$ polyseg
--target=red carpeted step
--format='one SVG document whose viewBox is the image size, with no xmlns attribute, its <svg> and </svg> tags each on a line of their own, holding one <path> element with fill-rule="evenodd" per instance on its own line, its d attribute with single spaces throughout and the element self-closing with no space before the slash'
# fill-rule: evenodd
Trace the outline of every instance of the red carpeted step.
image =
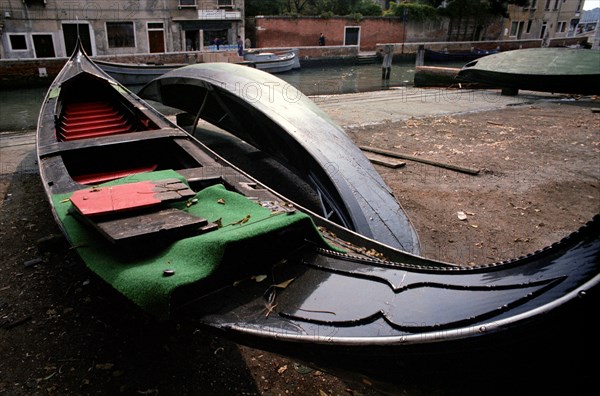
<svg viewBox="0 0 600 396">
<path fill-rule="evenodd" d="M 101 112 L 86 114 L 77 114 L 66 116 L 61 117 L 62 122 L 83 122 L 87 120 L 102 119 L 102 118 L 119 116 L 120 113 L 116 110 L 111 110 L 109 111 Z"/>
<path fill-rule="evenodd" d="M 62 141 L 66 141 L 99 137 L 129 132 L 133 130 L 133 123 L 117 110 L 109 104 L 104 102 L 86 102 L 82 103 L 71 103 L 66 105 L 61 115 L 59 136 Z"/>
<path fill-rule="evenodd" d="M 69 141 L 81 139 L 94 138 L 113 135 L 117 134 L 130 132 L 131 130 L 130 126 L 123 126 L 125 127 L 108 129 L 100 131 L 89 132 L 85 131 L 77 134 L 67 135 L 61 134 L 62 140 L 65 141 Z"/>
<path fill-rule="evenodd" d="M 65 108 L 65 111 L 76 110 L 88 109 L 101 108 L 109 108 L 112 106 L 107 102 L 79 102 L 75 103 L 68 103 Z"/>
<path fill-rule="evenodd" d="M 69 130 L 76 129 L 87 126 L 92 127 L 96 125 L 106 124 L 112 122 L 117 122 L 126 121 L 125 116 L 120 114 L 116 114 L 108 118 L 99 116 L 95 117 L 88 117 L 84 119 L 64 120 L 62 123 L 63 130 Z"/>
</svg>

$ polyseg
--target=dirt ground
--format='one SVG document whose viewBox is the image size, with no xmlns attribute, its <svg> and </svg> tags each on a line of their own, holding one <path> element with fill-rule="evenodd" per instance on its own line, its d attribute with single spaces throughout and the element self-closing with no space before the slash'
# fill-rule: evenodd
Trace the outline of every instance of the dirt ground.
<svg viewBox="0 0 600 396">
<path fill-rule="evenodd" d="M 0 179 L 0 233 L 2 258 L 0 262 L 0 394 L 13 395 L 313 395 L 379 395 L 369 383 L 352 384 L 282 357 L 238 345 L 203 333 L 183 323 L 153 321 L 87 270 L 61 238 L 51 238 L 59 232 L 53 220 L 37 174 L 18 171 Z M 527 104 L 487 112 L 426 118 L 353 128 L 347 132 L 358 145 L 368 145 L 444 163 L 481 170 L 476 176 L 409 160 L 399 169 L 376 166 L 412 220 L 420 237 L 423 256 L 465 265 L 493 262 L 517 257 L 549 245 L 573 231 L 600 212 L 600 114 L 592 110 L 600 107 L 596 100 L 566 100 Z M 398 395 L 428 394 L 418 387 L 414 389 L 396 389 Z M 441 388 L 437 394 L 452 393 Z"/>
</svg>

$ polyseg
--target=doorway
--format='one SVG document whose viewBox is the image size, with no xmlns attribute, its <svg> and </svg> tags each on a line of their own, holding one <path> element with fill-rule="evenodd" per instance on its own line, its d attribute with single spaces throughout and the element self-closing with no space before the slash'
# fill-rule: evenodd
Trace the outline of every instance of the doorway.
<svg viewBox="0 0 600 396">
<path fill-rule="evenodd" d="M 345 29 L 344 41 L 344 45 L 359 45 L 360 39 L 360 27 L 350 27 L 346 26 Z"/>
<path fill-rule="evenodd" d="M 197 51 L 201 50 L 200 41 L 200 31 L 198 30 L 186 30 L 185 33 L 185 47 L 186 51 Z"/>
<path fill-rule="evenodd" d="M 150 53 L 161 53 L 165 52 L 164 24 L 161 22 L 149 22 L 147 25 L 148 34 L 149 50 Z"/>
<path fill-rule="evenodd" d="M 92 45 L 90 37 L 91 37 L 89 24 L 83 23 L 63 23 L 62 26 L 63 33 L 63 37 L 65 45 L 66 56 L 70 56 L 74 52 L 78 37 L 80 38 L 82 45 L 84 49 L 88 55 L 93 56 Z"/>
</svg>

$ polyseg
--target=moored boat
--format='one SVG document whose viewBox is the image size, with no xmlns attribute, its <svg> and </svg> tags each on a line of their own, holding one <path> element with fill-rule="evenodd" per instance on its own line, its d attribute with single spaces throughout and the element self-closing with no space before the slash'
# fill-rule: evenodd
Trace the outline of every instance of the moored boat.
<svg viewBox="0 0 600 396">
<path fill-rule="evenodd" d="M 250 62 L 253 67 L 271 73 L 281 73 L 297 69 L 301 67 L 297 52 L 293 50 L 288 52 L 280 53 L 269 52 L 253 49 L 244 52 L 243 56 L 245 61 Z"/>
<path fill-rule="evenodd" d="M 600 95 L 600 52 L 586 49 L 580 49 L 557 47 L 555 48 L 532 48 L 507 51 L 483 57 L 468 63 L 460 71 L 458 76 L 470 82 L 486 84 L 497 87 L 528 90 L 555 93 L 582 94 Z"/>
<path fill-rule="evenodd" d="M 600 278 L 600 216 L 549 248 L 510 261 L 474 267 L 464 267 L 433 261 L 393 248 L 339 226 L 302 207 L 233 166 L 104 73 L 78 48 L 50 87 L 38 119 L 37 152 L 41 178 L 54 215 L 70 243 L 90 269 L 141 308 L 158 317 L 190 321 L 231 339 L 297 358 L 317 367 L 391 382 L 405 379 L 411 372 L 427 380 L 443 371 L 458 374 L 492 371 L 505 380 L 516 368 L 523 376 L 564 366 L 580 369 L 583 353 L 596 354 L 595 329 Z"/>
<path fill-rule="evenodd" d="M 162 75 L 167 72 L 186 65 L 187 64 L 134 64 L 111 62 L 99 60 L 95 60 L 94 63 L 100 67 L 104 71 L 120 83 L 127 86 L 138 85 L 143 85 Z"/>
</svg>

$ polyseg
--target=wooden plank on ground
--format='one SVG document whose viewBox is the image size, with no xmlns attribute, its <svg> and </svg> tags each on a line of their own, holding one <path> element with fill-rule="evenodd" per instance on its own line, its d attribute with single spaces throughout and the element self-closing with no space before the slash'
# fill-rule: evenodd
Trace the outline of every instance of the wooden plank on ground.
<svg viewBox="0 0 600 396">
<path fill-rule="evenodd" d="M 405 154 L 377 148 L 373 147 L 365 146 L 360 146 L 360 149 L 367 152 L 374 153 L 390 157 L 410 160 L 444 168 L 472 175 L 478 175 L 481 170 L 475 169 L 462 167 L 437 161 L 429 160 Z"/>
<path fill-rule="evenodd" d="M 376 154 L 374 153 L 366 152 L 365 155 L 371 163 L 375 164 L 395 169 L 396 168 L 404 167 L 406 163 L 397 159 L 395 159 Z"/>
</svg>

